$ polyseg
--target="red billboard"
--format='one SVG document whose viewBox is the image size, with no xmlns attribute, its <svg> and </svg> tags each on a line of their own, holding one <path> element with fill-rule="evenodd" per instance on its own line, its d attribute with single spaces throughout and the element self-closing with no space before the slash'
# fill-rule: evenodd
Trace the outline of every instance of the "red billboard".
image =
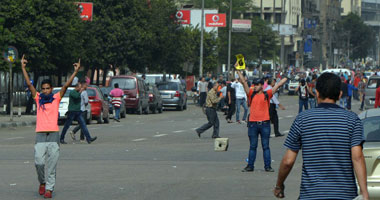
<svg viewBox="0 0 380 200">
<path fill-rule="evenodd" d="M 206 27 L 226 27 L 226 14 L 206 14 Z"/>
<path fill-rule="evenodd" d="M 75 4 L 79 7 L 77 7 L 79 14 L 80 12 L 80 18 L 85 21 L 92 21 L 93 11 L 93 3 L 83 2 L 76 2 Z"/>
<path fill-rule="evenodd" d="M 191 16 L 190 12 L 191 14 L 190 10 L 181 10 L 177 11 L 177 12 L 175 16 L 177 20 L 180 24 L 190 24 L 190 16 Z"/>
</svg>

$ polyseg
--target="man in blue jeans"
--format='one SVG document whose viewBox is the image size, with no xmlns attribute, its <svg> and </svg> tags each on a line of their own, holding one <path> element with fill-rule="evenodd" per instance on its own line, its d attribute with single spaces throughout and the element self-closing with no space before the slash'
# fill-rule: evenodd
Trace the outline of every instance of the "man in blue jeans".
<svg viewBox="0 0 380 200">
<path fill-rule="evenodd" d="M 272 88 L 264 92 L 263 87 L 264 81 L 261 79 L 257 79 L 253 81 L 254 86 L 253 90 L 250 89 L 241 72 L 237 70 L 240 80 L 244 87 L 244 90 L 248 95 L 251 107 L 250 108 L 250 113 L 248 125 L 248 135 L 250 143 L 248 162 L 248 165 L 241 171 L 246 172 L 250 172 L 254 171 L 254 162 L 255 162 L 258 143 L 258 137 L 260 134 L 262 147 L 263 148 L 264 166 L 266 172 L 275 172 L 271 167 L 271 157 L 269 143 L 271 129 L 270 122 L 269 108 L 270 104 L 270 100 L 275 92 L 287 81 L 287 78 L 282 79 L 279 83 Z M 234 65 L 237 66 L 237 64 Z"/>
<path fill-rule="evenodd" d="M 248 109 L 247 103 L 246 94 L 244 90 L 244 86 L 238 81 L 245 81 L 245 79 L 242 75 L 242 79 L 240 78 L 235 82 L 231 84 L 231 87 L 235 89 L 236 99 L 236 122 L 240 124 L 243 123 L 241 122 L 245 123 L 247 117 Z M 244 114 L 242 120 L 242 122 L 240 120 L 240 107 L 243 106 L 244 110 Z"/>
<path fill-rule="evenodd" d="M 305 79 L 301 79 L 301 80 L 298 87 L 296 88 L 295 92 L 299 94 L 299 113 L 301 113 L 303 109 L 304 106 L 305 110 L 309 109 L 308 108 L 308 98 L 309 90 L 307 85 Z"/>
<path fill-rule="evenodd" d="M 73 120 L 75 119 L 77 120 L 86 139 L 89 144 L 96 140 L 98 138 L 96 137 L 91 138 L 91 137 L 87 128 L 86 123 L 82 115 L 81 106 L 81 92 L 85 90 L 84 89 L 79 82 L 75 85 L 75 89 L 70 92 L 69 97 L 69 105 L 68 109 L 69 113 L 60 137 L 60 143 L 63 144 L 68 144 L 64 141 L 65 135 Z"/>
</svg>

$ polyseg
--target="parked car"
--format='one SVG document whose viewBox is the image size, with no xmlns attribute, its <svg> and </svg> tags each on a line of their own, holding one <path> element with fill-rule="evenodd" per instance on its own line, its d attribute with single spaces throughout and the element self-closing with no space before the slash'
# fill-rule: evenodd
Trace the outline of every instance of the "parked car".
<svg viewBox="0 0 380 200">
<path fill-rule="evenodd" d="M 178 82 L 162 82 L 157 84 L 157 87 L 160 92 L 162 99 L 164 108 L 165 107 L 176 107 L 177 109 L 178 110 L 183 111 L 181 110 L 187 109 L 187 96 L 186 91 L 182 84 Z"/>
<path fill-rule="evenodd" d="M 148 89 L 144 81 L 140 78 L 138 78 L 134 76 L 130 76 L 120 75 L 121 76 L 117 76 L 111 77 L 110 84 L 112 87 L 115 83 L 119 83 L 119 88 L 123 90 L 125 95 L 126 95 L 125 99 L 124 99 L 127 110 L 131 110 L 140 114 L 144 113 L 147 114 L 149 113 L 149 102 Z"/>
<path fill-rule="evenodd" d="M 290 95 L 294 95 L 295 93 L 296 88 L 299 86 L 299 82 L 298 78 L 297 80 L 294 78 L 290 80 L 288 86 L 288 94 Z"/>
<path fill-rule="evenodd" d="M 99 124 L 103 122 L 105 123 L 109 123 L 109 104 L 107 100 L 105 99 L 104 95 L 98 86 L 93 85 L 89 85 L 86 91 L 87 91 L 89 99 L 89 103 L 90 103 L 92 108 L 91 111 L 94 120 L 95 118 Z"/>
<path fill-rule="evenodd" d="M 162 113 L 163 109 L 163 104 L 161 95 L 159 91 L 155 85 L 150 84 L 148 85 L 149 91 L 148 89 L 149 101 L 149 107 L 150 111 L 154 114 L 158 112 L 158 113 Z"/>
<path fill-rule="evenodd" d="M 62 98 L 60 102 L 59 109 L 59 119 L 60 123 L 67 119 L 69 100 L 69 95 L 72 90 L 74 90 L 74 87 L 68 87 L 65 94 Z M 87 111 L 86 123 L 89 124 L 91 123 L 92 115 L 91 110 L 91 106 L 90 104 L 86 107 Z M 53 94 L 60 92 L 61 88 L 62 87 L 55 87 L 52 92 L 53 92 Z"/>
<path fill-rule="evenodd" d="M 374 108 L 376 94 L 376 90 L 380 85 L 380 76 L 371 76 L 368 81 L 367 85 L 365 89 L 365 108 L 368 109 Z"/>
<path fill-rule="evenodd" d="M 380 109 L 370 109 L 361 113 L 358 117 L 362 120 L 364 131 L 365 142 L 363 146 L 363 152 L 365 159 L 367 175 L 367 181 L 369 196 L 373 199 L 380 199 L 380 164 L 379 160 L 380 150 Z"/>
<path fill-rule="evenodd" d="M 105 97 L 105 98 L 108 102 L 109 106 L 109 111 L 110 115 L 115 113 L 113 113 L 112 97 L 109 95 L 112 90 L 113 89 L 115 88 L 111 87 L 101 87 L 100 89 L 103 93 Z M 122 102 L 120 109 L 120 116 L 121 118 L 125 118 L 126 117 L 126 113 L 125 102 L 123 99 Z M 125 94 L 123 98 L 124 100 L 125 96 Z"/>
</svg>

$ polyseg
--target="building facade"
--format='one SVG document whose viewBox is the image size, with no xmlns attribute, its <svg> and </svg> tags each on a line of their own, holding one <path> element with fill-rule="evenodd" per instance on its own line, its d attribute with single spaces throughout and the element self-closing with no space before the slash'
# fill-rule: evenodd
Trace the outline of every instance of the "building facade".
<svg viewBox="0 0 380 200">
<path fill-rule="evenodd" d="M 370 49 L 369 52 L 369 57 L 373 58 L 376 62 L 375 64 L 378 66 L 380 62 L 380 47 L 379 43 L 380 33 L 380 0 L 362 0 L 361 13 L 361 18 L 364 22 L 366 24 L 372 27 L 374 31 L 376 37 L 376 41 Z"/>
<path fill-rule="evenodd" d="M 361 12 L 362 0 L 342 0 L 341 3 L 341 14 L 342 16 L 346 16 L 351 12 L 356 14 L 360 16 L 361 16 Z"/>
</svg>

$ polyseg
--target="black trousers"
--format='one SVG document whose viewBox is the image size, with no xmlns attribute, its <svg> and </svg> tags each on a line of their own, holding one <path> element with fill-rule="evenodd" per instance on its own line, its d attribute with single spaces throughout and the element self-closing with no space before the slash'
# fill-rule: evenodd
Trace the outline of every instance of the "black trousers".
<svg viewBox="0 0 380 200">
<path fill-rule="evenodd" d="M 219 121 L 217 113 L 215 108 L 206 107 L 206 114 L 208 121 L 208 123 L 204 124 L 199 128 L 195 130 L 199 133 L 202 133 L 209 129 L 209 128 L 213 127 L 213 137 L 218 137 L 219 135 Z"/>
<path fill-rule="evenodd" d="M 347 96 L 347 109 L 350 110 L 351 110 L 351 108 L 352 96 Z"/>
<path fill-rule="evenodd" d="M 205 103 L 207 96 L 207 92 L 200 92 L 200 101 L 199 99 L 200 106 L 203 106 Z"/>
<path fill-rule="evenodd" d="M 271 102 L 269 111 L 270 117 L 270 119 L 274 126 L 274 131 L 276 136 L 280 135 L 281 133 L 279 131 L 279 121 L 277 112 L 276 108 L 276 104 L 272 104 Z"/>
<path fill-rule="evenodd" d="M 231 104 L 228 105 L 228 113 L 226 118 L 227 120 L 231 120 L 233 115 L 234 115 L 236 110 L 236 106 L 235 101 L 231 101 Z"/>
</svg>

